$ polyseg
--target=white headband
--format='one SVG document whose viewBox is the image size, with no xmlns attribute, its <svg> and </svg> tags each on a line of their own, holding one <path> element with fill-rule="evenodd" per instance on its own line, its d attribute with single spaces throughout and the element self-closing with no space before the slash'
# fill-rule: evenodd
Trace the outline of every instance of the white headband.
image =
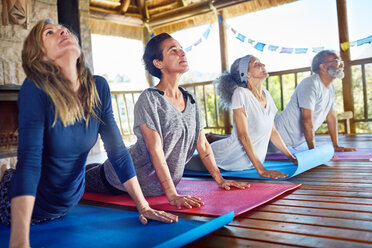
<svg viewBox="0 0 372 248">
<path fill-rule="evenodd" d="M 249 63 L 252 56 L 253 55 L 247 55 L 247 56 L 240 58 L 239 63 L 239 74 L 241 82 L 242 83 L 246 83 L 246 75 L 248 71 L 249 67 Z"/>
</svg>

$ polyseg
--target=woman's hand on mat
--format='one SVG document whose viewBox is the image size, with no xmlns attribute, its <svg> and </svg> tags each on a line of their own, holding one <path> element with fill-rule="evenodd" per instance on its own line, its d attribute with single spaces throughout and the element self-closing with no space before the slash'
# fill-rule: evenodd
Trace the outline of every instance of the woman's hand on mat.
<svg viewBox="0 0 372 248">
<path fill-rule="evenodd" d="M 141 222 L 144 225 L 148 223 L 148 219 L 151 219 L 166 223 L 171 223 L 178 222 L 178 216 L 168 213 L 164 211 L 155 210 L 149 207 L 147 207 L 140 210 L 139 211 L 139 219 Z"/>
<path fill-rule="evenodd" d="M 276 179 L 280 178 L 284 178 L 288 177 L 288 175 L 283 173 L 279 171 L 263 169 L 262 171 L 258 171 L 259 175 L 263 177 Z"/>
<path fill-rule="evenodd" d="M 250 184 L 249 184 L 245 182 L 229 181 L 224 180 L 223 182 L 219 184 L 219 187 L 226 190 L 230 190 L 232 188 L 230 187 L 235 187 L 241 189 L 245 189 L 250 187 Z"/>
<path fill-rule="evenodd" d="M 204 205 L 204 202 L 201 201 L 201 198 L 196 197 L 192 196 L 189 195 L 185 196 L 176 195 L 169 200 L 170 205 L 176 206 L 179 209 L 183 208 L 181 207 L 183 206 L 187 208 L 200 207 Z"/>
<path fill-rule="evenodd" d="M 334 148 L 335 152 L 348 152 L 355 151 L 358 149 L 352 148 L 343 147 L 339 146 L 335 146 Z"/>
</svg>

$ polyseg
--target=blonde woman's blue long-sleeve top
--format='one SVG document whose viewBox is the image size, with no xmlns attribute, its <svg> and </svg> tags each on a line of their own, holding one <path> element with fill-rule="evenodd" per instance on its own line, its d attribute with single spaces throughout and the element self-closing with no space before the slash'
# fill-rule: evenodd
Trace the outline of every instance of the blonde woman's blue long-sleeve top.
<svg viewBox="0 0 372 248">
<path fill-rule="evenodd" d="M 54 126 L 55 110 L 50 98 L 30 80 L 26 79 L 21 88 L 18 99 L 19 115 L 19 138 L 17 167 L 9 188 L 9 198 L 24 195 L 31 195 L 36 197 L 33 216 L 39 218 L 57 217 L 64 214 L 78 203 L 83 194 L 85 186 L 85 164 L 88 153 L 95 143 L 99 133 L 103 141 L 105 148 L 119 178 L 122 183 L 135 176 L 135 172 L 132 159 L 122 140 L 121 136 L 113 116 L 109 86 L 104 78 L 95 75 L 96 88 L 101 102 L 100 110 L 95 110 L 100 120 L 90 118 L 88 126 L 84 120 L 65 127 L 59 118 Z"/>
</svg>

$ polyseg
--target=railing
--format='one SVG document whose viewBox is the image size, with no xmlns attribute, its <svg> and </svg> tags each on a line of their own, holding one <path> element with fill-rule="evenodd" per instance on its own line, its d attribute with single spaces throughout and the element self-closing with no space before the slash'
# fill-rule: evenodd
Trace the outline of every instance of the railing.
<svg viewBox="0 0 372 248">
<path fill-rule="evenodd" d="M 372 132 L 372 58 L 363 59 L 350 62 L 352 68 L 353 88 L 354 112 L 354 121 L 356 126 L 357 132 L 360 130 L 360 132 Z"/>
<path fill-rule="evenodd" d="M 367 132 L 372 132 L 372 105 L 371 101 L 372 97 L 372 58 L 369 59 L 359 60 L 351 62 L 353 76 L 354 92 L 355 121 L 360 126 L 359 130 L 367 126 Z M 215 88 L 211 81 L 180 85 L 195 95 L 204 116 L 206 132 L 211 132 L 222 134 L 224 133 L 225 127 L 224 113 L 219 106 L 218 102 L 219 98 Z M 311 74 L 309 67 L 298 69 L 274 72 L 270 73 L 270 77 L 267 78 L 264 87 L 269 90 L 279 111 L 284 109 L 299 82 L 303 79 Z M 133 132 L 133 115 L 134 105 L 141 91 L 117 91 L 112 93 L 112 99 L 114 114 L 123 137 L 126 142 L 132 143 L 135 139 Z M 336 109 L 339 113 L 343 113 L 342 88 L 341 80 L 335 80 L 336 96 Z M 339 132 L 345 132 L 345 120 L 339 121 Z"/>
</svg>

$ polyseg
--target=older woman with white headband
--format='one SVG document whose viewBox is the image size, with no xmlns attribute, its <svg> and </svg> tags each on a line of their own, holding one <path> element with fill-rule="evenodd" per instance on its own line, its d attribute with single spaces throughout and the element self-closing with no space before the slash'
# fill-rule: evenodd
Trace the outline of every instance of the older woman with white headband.
<svg viewBox="0 0 372 248">
<path fill-rule="evenodd" d="M 296 159 L 287 148 L 275 127 L 274 123 L 274 119 L 277 109 L 273 100 L 270 94 L 267 90 L 262 88 L 262 84 L 268 76 L 264 64 L 261 63 L 259 59 L 251 55 L 246 56 L 238 59 L 232 65 L 230 71 L 223 74 L 215 81 L 220 98 L 225 108 L 231 108 L 233 111 L 233 127 L 232 134 L 228 138 L 217 141 L 211 144 L 215 158 L 219 168 L 226 170 L 235 171 L 249 169 L 255 167 L 259 174 L 264 177 L 277 179 L 289 176 L 279 171 L 265 169 L 263 164 L 267 151 L 269 140 L 284 154 L 292 161 L 296 163 Z"/>
</svg>

